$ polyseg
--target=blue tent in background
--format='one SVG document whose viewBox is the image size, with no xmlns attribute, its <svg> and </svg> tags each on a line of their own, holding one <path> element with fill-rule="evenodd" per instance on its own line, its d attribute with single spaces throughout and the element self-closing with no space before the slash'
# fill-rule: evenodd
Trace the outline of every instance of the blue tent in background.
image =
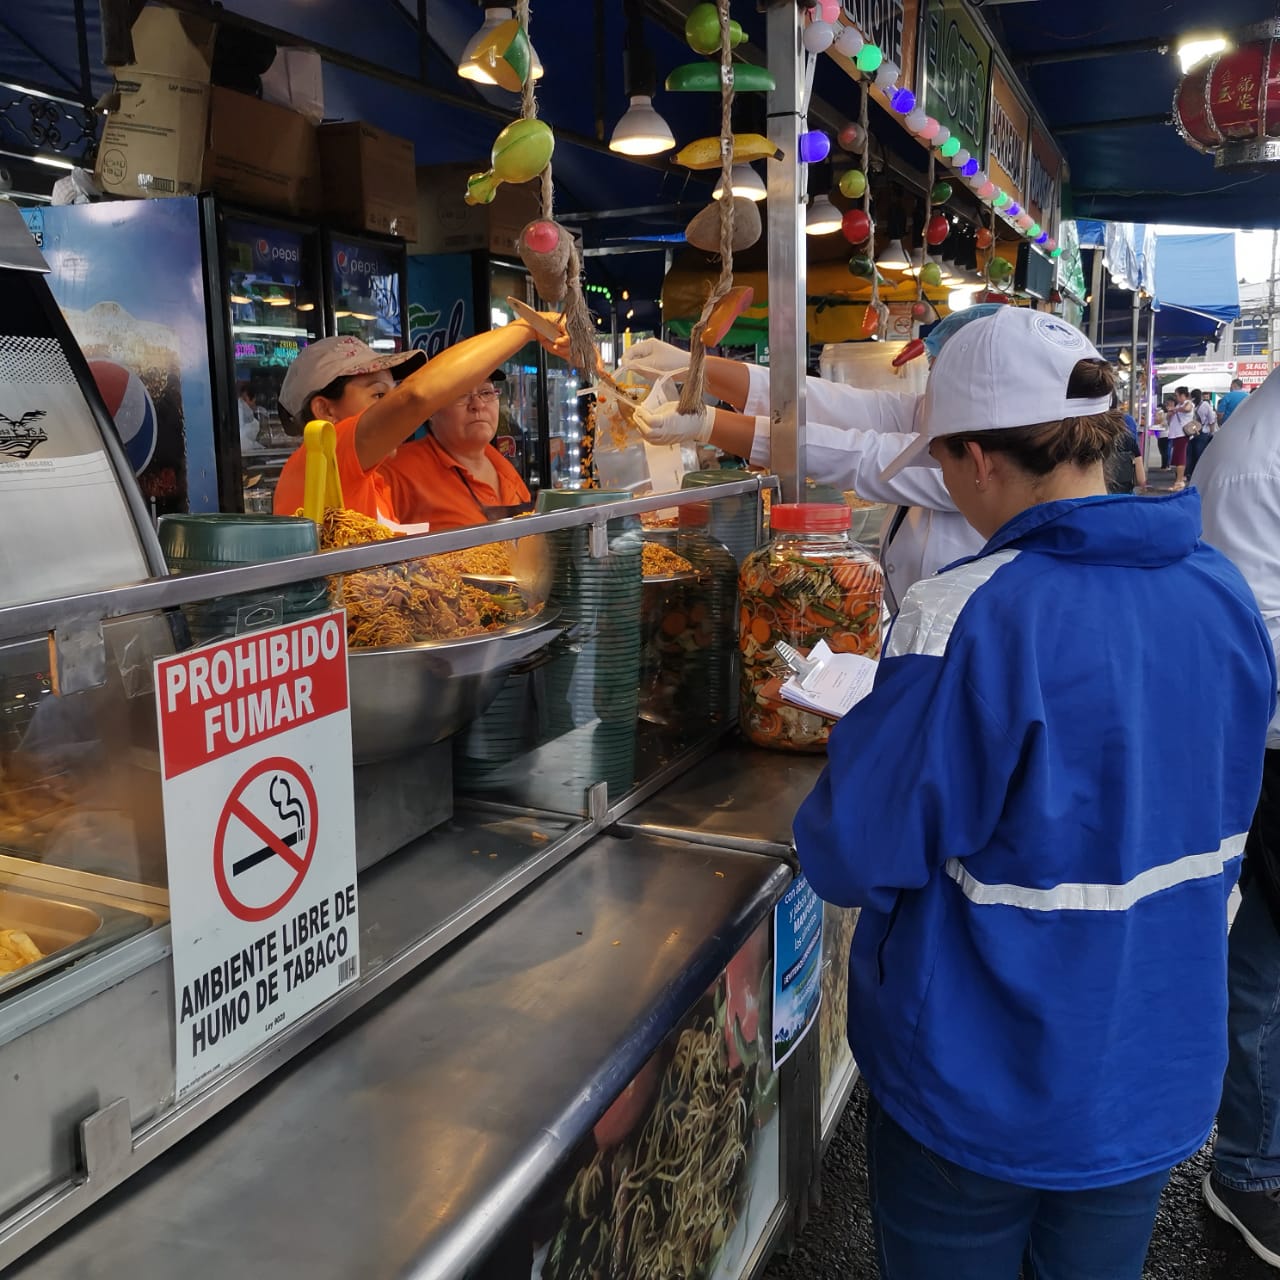
<svg viewBox="0 0 1280 1280">
<path fill-rule="evenodd" d="M 1215 339 L 1220 326 L 1240 317 L 1234 233 L 1219 233 L 1158 236 L 1152 307 L 1156 312 L 1157 355 L 1181 353 L 1162 350 L 1161 337 L 1167 335 L 1190 339 L 1199 337 L 1206 342 Z"/>
</svg>

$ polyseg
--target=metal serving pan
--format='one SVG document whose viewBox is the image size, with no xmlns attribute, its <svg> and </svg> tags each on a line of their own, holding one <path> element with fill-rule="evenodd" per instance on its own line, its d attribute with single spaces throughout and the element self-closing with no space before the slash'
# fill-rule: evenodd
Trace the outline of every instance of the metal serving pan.
<svg viewBox="0 0 1280 1280">
<path fill-rule="evenodd" d="M 11 887 L 0 887 L 0 929 L 18 929 L 24 931 L 44 954 L 43 959 L 9 973 L 0 974 L 0 997 L 49 973 L 150 927 L 152 922 L 143 915 L 102 904 L 54 898 Z"/>
<path fill-rule="evenodd" d="M 483 712 L 496 697 L 509 670 L 551 643 L 562 631 L 552 625 L 560 611 L 546 606 L 539 613 L 503 629 L 452 640 L 426 642 L 400 647 L 350 649 L 348 655 L 353 753 L 356 765 L 377 761 L 445 740 Z"/>
</svg>

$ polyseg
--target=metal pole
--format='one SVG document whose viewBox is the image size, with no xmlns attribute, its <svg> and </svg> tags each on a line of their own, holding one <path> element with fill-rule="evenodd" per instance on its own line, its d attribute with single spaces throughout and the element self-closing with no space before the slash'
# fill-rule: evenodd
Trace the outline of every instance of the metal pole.
<svg viewBox="0 0 1280 1280">
<path fill-rule="evenodd" d="M 797 5 L 773 5 L 768 12 L 766 28 L 768 65 L 777 85 L 767 98 L 768 138 L 782 151 L 782 159 L 767 161 L 767 207 L 770 369 L 771 467 L 780 479 L 784 501 L 803 501 L 806 470 L 805 445 L 805 376 L 807 364 L 806 263 L 804 223 L 799 202 L 800 165 L 798 161 L 804 57 L 801 41 L 801 15 Z"/>
<path fill-rule="evenodd" d="M 1147 358 L 1148 384 L 1147 428 L 1148 432 L 1155 421 L 1155 411 L 1157 406 L 1158 384 L 1156 365 L 1155 332 L 1156 313 L 1153 307 L 1149 309 L 1148 320 Z M 1144 437 L 1144 461 L 1145 459 L 1145 435 Z"/>
<path fill-rule="evenodd" d="M 1103 289 L 1104 259 L 1104 249 L 1098 246 L 1094 251 L 1090 296 L 1089 339 L 1095 347 L 1099 347 L 1101 332 L 1101 319 L 1105 301 Z"/>
<path fill-rule="evenodd" d="M 1141 297 L 1139 291 L 1135 289 L 1132 302 L 1132 338 L 1130 350 L 1131 355 L 1129 385 L 1128 407 L 1130 415 L 1135 417 L 1138 400 L 1137 391 L 1137 382 L 1139 363 Z"/>
<path fill-rule="evenodd" d="M 1275 331 L 1276 265 L 1277 245 L 1280 240 L 1280 231 L 1273 229 L 1271 253 L 1271 265 L 1269 285 L 1268 308 L 1268 370 L 1275 369 Z"/>
</svg>

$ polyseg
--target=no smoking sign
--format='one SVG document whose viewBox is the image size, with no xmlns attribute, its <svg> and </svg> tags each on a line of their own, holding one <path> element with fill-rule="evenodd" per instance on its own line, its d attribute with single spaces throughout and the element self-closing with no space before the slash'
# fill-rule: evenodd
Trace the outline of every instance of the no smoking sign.
<svg viewBox="0 0 1280 1280">
<path fill-rule="evenodd" d="M 315 852 L 319 820 L 316 792 L 307 773 L 295 760 L 272 756 L 253 765 L 234 786 L 222 810 L 215 835 L 213 854 L 215 883 L 225 907 L 239 919 L 250 922 L 268 919 L 288 904 L 301 887 Z"/>
</svg>

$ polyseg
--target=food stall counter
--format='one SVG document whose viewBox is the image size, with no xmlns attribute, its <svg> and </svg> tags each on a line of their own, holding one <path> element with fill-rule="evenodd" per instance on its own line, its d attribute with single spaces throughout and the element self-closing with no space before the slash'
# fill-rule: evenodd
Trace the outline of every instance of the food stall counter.
<svg viewBox="0 0 1280 1280">
<path fill-rule="evenodd" d="M 757 748 L 735 738 L 628 814 L 624 829 L 653 834 L 678 834 L 678 838 L 785 857 L 792 851 L 792 821 L 799 806 L 812 789 L 826 763 L 826 755 L 790 753 Z"/>
<path fill-rule="evenodd" d="M 259 1089 L 210 1122 L 5 1272 L 12 1280 L 164 1275 L 213 1280 L 248 1270 L 286 1277 L 412 1276 L 530 1275 L 537 1261 L 535 1235 L 519 1228 L 530 1202 L 598 1132 L 601 1117 L 750 940 L 767 935 L 769 912 L 792 879 L 782 861 L 648 836 L 600 836 L 458 949 L 389 991 Z M 495 1244 L 513 1250 L 488 1273 L 482 1261 Z"/>
</svg>

